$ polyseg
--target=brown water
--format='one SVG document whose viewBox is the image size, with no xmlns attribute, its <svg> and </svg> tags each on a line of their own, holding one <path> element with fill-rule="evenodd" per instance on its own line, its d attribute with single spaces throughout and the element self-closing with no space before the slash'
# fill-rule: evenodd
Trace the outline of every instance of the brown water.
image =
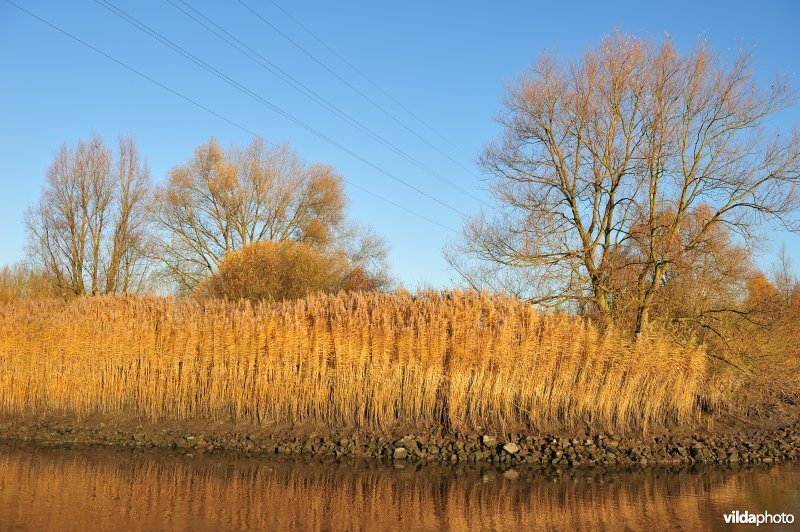
<svg viewBox="0 0 800 532">
<path fill-rule="evenodd" d="M 60 450 L 1 446 L 0 451 L 0 530 L 509 530 L 747 530 L 747 525 L 724 525 L 723 514 L 734 510 L 771 513 L 790 512 L 800 519 L 800 463 L 740 469 L 708 468 L 700 471 L 655 469 L 635 472 L 600 472 L 564 473 L 523 470 L 505 471 L 431 466 L 398 468 L 360 462 L 332 464 L 104 450 Z M 779 527 L 760 526 L 758 530 L 799 530 L 798 524 Z"/>
</svg>

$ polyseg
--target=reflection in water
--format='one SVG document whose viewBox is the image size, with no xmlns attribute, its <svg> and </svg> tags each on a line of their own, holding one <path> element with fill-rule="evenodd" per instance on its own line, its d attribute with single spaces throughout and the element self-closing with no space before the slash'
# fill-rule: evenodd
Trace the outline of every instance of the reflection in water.
<svg viewBox="0 0 800 532">
<path fill-rule="evenodd" d="M 204 456 L 195 457 L 102 450 L 0 449 L 0 529 L 71 530 L 283 530 L 479 530 L 483 529 L 606 530 L 705 530 L 724 529 L 722 514 L 734 510 L 792 512 L 800 518 L 800 464 L 786 464 L 771 469 L 754 468 L 737 471 L 712 469 L 694 473 L 660 470 L 630 473 L 585 472 L 557 477 L 527 470 L 503 472 L 483 469 L 448 469 L 437 466 L 396 468 L 366 463 L 327 464 Z"/>
</svg>

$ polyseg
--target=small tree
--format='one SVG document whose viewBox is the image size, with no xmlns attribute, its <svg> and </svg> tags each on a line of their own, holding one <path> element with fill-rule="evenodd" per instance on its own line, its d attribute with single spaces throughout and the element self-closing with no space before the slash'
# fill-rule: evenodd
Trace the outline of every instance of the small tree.
<svg viewBox="0 0 800 532">
<path fill-rule="evenodd" d="M 25 220 L 29 238 L 29 252 L 31 261 L 55 286 L 59 292 L 69 295 L 116 293 L 141 290 L 148 272 L 150 239 L 148 231 L 149 215 L 147 205 L 150 183 L 149 170 L 139 154 L 133 138 L 120 139 L 116 157 L 99 137 L 86 142 L 80 141 L 74 148 L 63 145 L 53 158 L 39 202 L 26 213 Z"/>
<path fill-rule="evenodd" d="M 592 309 L 607 323 L 613 320 L 615 301 L 634 302 L 633 333 L 639 333 L 649 320 L 657 294 L 666 286 L 665 279 L 690 257 L 713 264 L 716 259 L 706 244 L 719 227 L 731 232 L 748 245 L 758 240 L 757 228 L 765 222 L 793 230 L 800 228 L 792 215 L 800 205 L 800 133 L 768 135 L 763 127 L 770 116 L 792 104 L 792 92 L 786 80 L 777 78 L 767 91 L 758 90 L 749 58 L 743 53 L 728 65 L 703 44 L 681 56 L 669 39 L 660 44 L 615 33 L 572 65 L 559 62 L 554 54 L 544 54 L 508 93 L 500 122 L 504 127 L 503 138 L 487 147 L 480 161 L 492 178 L 492 191 L 499 205 L 496 213 L 477 216 L 466 222 L 463 241 L 447 254 L 451 263 L 473 286 L 483 286 L 488 274 L 522 269 L 525 275 L 502 277 L 536 303 L 569 304 Z M 636 239 L 637 263 L 628 264 L 618 258 L 630 239 Z M 631 284 L 622 288 L 613 284 L 620 267 L 628 268 Z M 621 288 L 632 297 L 619 298 Z M 535 278 L 536 285 L 519 283 Z"/>
<path fill-rule="evenodd" d="M 227 255 L 219 264 L 216 270 L 196 287 L 195 295 L 202 297 L 259 300 L 284 300 L 301 298 L 312 292 L 336 292 L 340 290 L 371 290 L 376 288 L 375 284 L 363 269 L 352 264 L 343 252 L 324 252 L 305 243 L 292 241 L 262 241 L 252 243 Z"/>
<path fill-rule="evenodd" d="M 166 184 L 157 190 L 156 219 L 160 228 L 159 258 L 168 275 L 182 292 L 189 293 L 206 277 L 216 271 L 222 260 L 233 252 L 259 241 L 302 242 L 324 254 L 344 253 L 350 262 L 362 267 L 371 281 L 382 280 L 382 287 L 389 284 L 385 259 L 387 252 L 385 242 L 373 233 L 347 221 L 343 179 L 330 165 L 308 164 L 286 146 L 267 148 L 261 139 L 255 139 L 245 148 L 234 147 L 225 151 L 212 139 L 197 149 L 192 160 L 172 170 Z"/>
<path fill-rule="evenodd" d="M 291 240 L 322 246 L 331 242 L 344 221 L 345 198 L 341 177 L 328 165 L 307 165 L 286 146 L 267 148 L 259 138 L 246 147 L 224 151 L 213 138 L 209 142 L 199 147 L 191 161 L 172 170 L 165 185 L 158 189 L 156 217 L 161 229 L 162 236 L 159 254 L 164 266 L 182 290 L 190 290 L 201 280 L 214 271 L 226 255 L 251 243 L 263 240 Z"/>
</svg>

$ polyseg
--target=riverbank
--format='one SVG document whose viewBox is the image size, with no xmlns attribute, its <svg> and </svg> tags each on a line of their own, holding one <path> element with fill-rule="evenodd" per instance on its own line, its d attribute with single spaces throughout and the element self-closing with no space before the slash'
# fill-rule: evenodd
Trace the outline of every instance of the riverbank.
<svg viewBox="0 0 800 532">
<path fill-rule="evenodd" d="M 576 468 L 599 466 L 758 463 L 770 464 L 785 461 L 800 460 L 800 422 L 766 430 L 755 429 L 715 433 L 707 430 L 694 434 L 649 436 L 600 433 L 579 435 L 470 433 L 466 434 L 431 431 L 422 434 L 378 435 L 352 431 L 335 432 L 324 431 L 302 434 L 296 431 L 268 431 L 263 428 L 229 424 L 159 424 L 130 421 L 116 422 L 110 420 L 43 417 L 34 418 L 0 418 L 0 440 L 26 442 L 44 446 L 108 446 L 124 448 L 152 448 L 171 449 L 187 454 L 235 453 L 247 456 L 290 455 L 339 459 L 350 457 L 394 463 L 489 463 L 508 466 L 527 464 L 549 467 Z"/>
<path fill-rule="evenodd" d="M 396 463 L 457 463 L 530 464 L 555 468 L 626 464 L 765 463 L 797 459 L 800 448 L 800 397 L 773 392 L 772 374 L 749 377 L 710 356 L 703 347 L 654 332 L 633 340 L 613 329 L 601 331 L 588 319 L 561 313 L 545 313 L 513 298 L 463 292 L 322 294 L 280 303 L 177 300 L 155 297 L 102 297 L 63 301 L 21 301 L 0 307 L 0 438 L 49 445 L 96 445 L 173 449 L 189 454 L 231 452 L 258 455 L 308 455 L 334 458 L 353 457 Z"/>
</svg>

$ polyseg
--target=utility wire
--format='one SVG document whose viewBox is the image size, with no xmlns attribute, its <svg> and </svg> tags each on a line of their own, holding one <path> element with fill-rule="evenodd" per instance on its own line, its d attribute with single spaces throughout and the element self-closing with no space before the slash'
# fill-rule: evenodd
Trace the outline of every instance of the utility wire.
<svg viewBox="0 0 800 532">
<path fill-rule="evenodd" d="M 466 213 L 454 207 L 368 160 L 320 131 L 302 121 L 204 61 L 122 10 L 107 0 L 95 0 L 96 3 L 172 50 L 176 52 L 256 101 L 313 134 L 390 178 L 398 182 L 446 208 L 466 218 Z"/>
<path fill-rule="evenodd" d="M 468 172 L 476 177 L 473 171 L 467 167 L 411 128 L 384 107 L 349 82 L 331 68 L 278 28 L 262 15 L 252 8 L 242 0 L 236 0 L 251 13 L 265 24 L 276 32 L 307 56 L 356 93 L 365 100 L 413 135 L 456 165 Z"/>
<path fill-rule="evenodd" d="M 418 160 L 380 135 L 292 76 L 195 8 L 183 0 L 177 0 L 186 7 L 179 6 L 174 0 L 164 0 L 169 4 L 255 63 L 280 79 L 293 88 L 358 130 L 426 172 L 478 202 L 483 203 L 483 200 Z"/>
<path fill-rule="evenodd" d="M 164 90 L 244 132 L 272 146 L 278 145 L 266 139 L 261 135 L 189 97 L 175 90 L 87 42 L 10 0 L 4 0 L 9 4 L 49 27 L 131 72 L 143 78 Z M 346 183 L 384 202 L 437 226 L 457 234 L 456 230 L 408 208 L 403 205 L 369 190 L 345 178 Z M 301 158 L 307 164 L 311 164 L 306 160 Z"/>
<path fill-rule="evenodd" d="M 406 106 L 343 56 L 283 7 L 274 0 L 269 0 L 273 5 L 332 54 L 359 76 L 367 82 L 388 99 L 457 151 L 464 157 L 469 158 L 469 155 L 464 152 L 461 148 Z"/>
</svg>

